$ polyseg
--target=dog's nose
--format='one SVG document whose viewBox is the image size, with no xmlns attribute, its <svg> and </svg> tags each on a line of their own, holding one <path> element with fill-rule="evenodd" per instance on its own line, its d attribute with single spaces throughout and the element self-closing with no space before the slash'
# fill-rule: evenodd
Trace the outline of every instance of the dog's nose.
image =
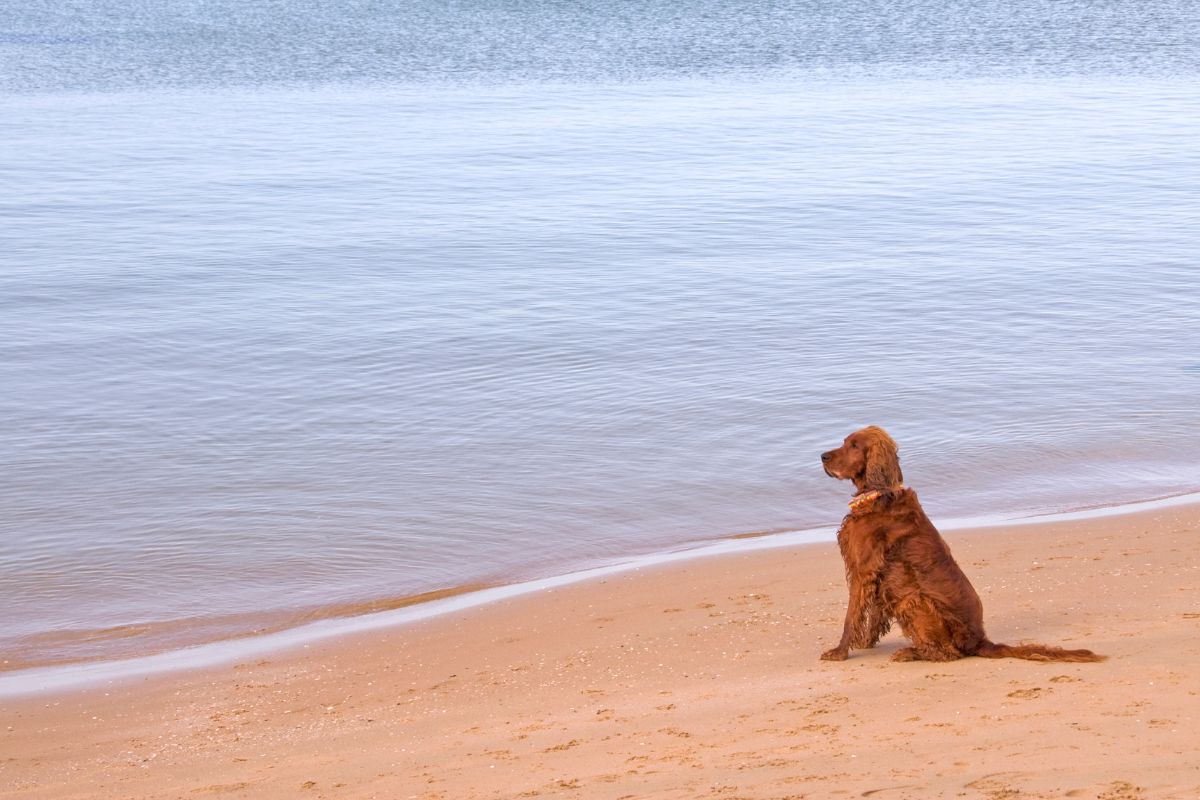
<svg viewBox="0 0 1200 800">
<path fill-rule="evenodd" d="M 827 463 L 832 457 L 832 452 L 825 452 L 821 454 L 821 459 L 822 463 Z"/>
</svg>

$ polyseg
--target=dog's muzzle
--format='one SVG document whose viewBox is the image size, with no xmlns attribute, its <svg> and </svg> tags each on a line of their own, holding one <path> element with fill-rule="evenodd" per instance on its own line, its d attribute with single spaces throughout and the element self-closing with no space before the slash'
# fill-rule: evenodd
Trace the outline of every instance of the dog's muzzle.
<svg viewBox="0 0 1200 800">
<path fill-rule="evenodd" d="M 821 454 L 821 460 L 823 469 L 826 474 L 831 477 L 838 478 L 839 476 L 832 471 L 829 466 L 829 463 L 833 456 L 831 452 L 826 452 Z"/>
</svg>

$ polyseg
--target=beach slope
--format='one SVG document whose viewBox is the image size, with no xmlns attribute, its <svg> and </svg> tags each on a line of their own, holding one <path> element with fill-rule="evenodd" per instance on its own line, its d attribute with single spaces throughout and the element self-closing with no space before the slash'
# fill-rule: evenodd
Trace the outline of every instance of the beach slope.
<svg viewBox="0 0 1200 800">
<path fill-rule="evenodd" d="M 842 565 L 833 543 L 706 558 L 633 571 L 517 598 L 417 624 L 327 641 L 257 661 L 53 695 L 0 701 L 0 798 L 445 798 L 979 798 L 1194 798 L 1200 795 L 1200 567 L 1200 506 L 1190 505 L 1107 517 L 946 532 L 947 541 L 983 599 L 988 633 L 996 642 L 1032 641 L 1093 649 L 1111 657 L 1098 665 L 974 659 L 938 664 L 890 662 L 899 633 L 839 664 L 817 659 L 838 637 L 845 599 Z"/>
</svg>

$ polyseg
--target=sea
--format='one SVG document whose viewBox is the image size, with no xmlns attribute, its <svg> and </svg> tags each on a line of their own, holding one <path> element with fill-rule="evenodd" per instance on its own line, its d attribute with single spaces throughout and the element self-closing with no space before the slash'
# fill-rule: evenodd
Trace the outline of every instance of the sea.
<svg viewBox="0 0 1200 800">
<path fill-rule="evenodd" d="M 1188 0 L 374 0 L 0 0 L 0 671 L 126 658 L 389 608 L 474 587 L 510 584 L 740 537 L 837 525 L 851 488 L 824 475 L 818 456 L 860 425 L 881 424 L 899 441 L 905 475 L 932 516 L 1004 519 L 1177 495 L 1200 489 L 1200 5 Z"/>
</svg>

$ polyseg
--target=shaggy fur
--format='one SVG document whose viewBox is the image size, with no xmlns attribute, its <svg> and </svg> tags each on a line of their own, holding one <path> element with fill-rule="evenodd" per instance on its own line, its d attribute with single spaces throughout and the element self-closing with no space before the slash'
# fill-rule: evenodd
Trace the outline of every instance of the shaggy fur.
<svg viewBox="0 0 1200 800">
<path fill-rule="evenodd" d="M 989 642 L 984 631 L 981 600 L 949 551 L 948 546 L 922 510 L 915 491 L 904 487 L 896 443 L 883 429 L 871 425 L 848 436 L 841 447 L 821 455 L 824 471 L 832 477 L 853 482 L 857 491 L 837 536 L 846 569 L 850 597 L 840 642 L 820 657 L 825 660 L 845 660 L 851 648 L 872 648 L 895 620 L 912 644 L 893 653 L 893 661 L 949 661 L 968 656 L 992 658 L 1013 657 L 1039 661 L 1095 662 L 1105 659 L 1089 650 L 1070 650 L 1035 644 L 1013 646 Z"/>
</svg>

